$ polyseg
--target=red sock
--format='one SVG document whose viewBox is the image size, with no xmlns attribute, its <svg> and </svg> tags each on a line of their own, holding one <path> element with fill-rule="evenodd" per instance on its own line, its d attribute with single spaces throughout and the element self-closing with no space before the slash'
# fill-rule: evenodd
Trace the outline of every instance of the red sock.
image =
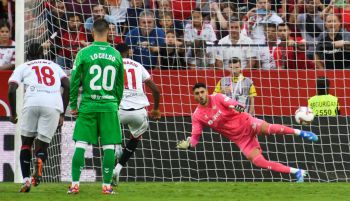
<svg viewBox="0 0 350 201">
<path fill-rule="evenodd" d="M 277 124 L 270 124 L 268 128 L 268 134 L 293 134 L 295 133 L 294 129 L 283 125 Z"/>
<path fill-rule="evenodd" d="M 258 167 L 267 169 L 272 170 L 277 172 L 286 173 L 290 173 L 290 167 L 289 167 L 277 162 L 268 161 L 264 158 L 262 154 L 261 154 L 257 156 L 252 160 L 252 163 Z"/>
</svg>

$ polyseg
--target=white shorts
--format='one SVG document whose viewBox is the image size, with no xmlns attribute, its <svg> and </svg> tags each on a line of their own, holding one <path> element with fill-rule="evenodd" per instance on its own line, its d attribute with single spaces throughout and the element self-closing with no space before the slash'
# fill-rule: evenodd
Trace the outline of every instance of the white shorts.
<svg viewBox="0 0 350 201">
<path fill-rule="evenodd" d="M 122 124 L 124 124 L 128 125 L 130 131 L 134 138 L 136 138 L 143 134 L 143 133 L 147 131 L 148 127 L 148 118 L 147 111 L 143 108 L 144 109 L 128 111 L 120 109 L 119 112 L 119 119 Z"/>
<path fill-rule="evenodd" d="M 21 131 L 22 129 L 21 135 L 28 137 L 37 137 L 38 139 L 47 143 L 50 143 L 53 136 L 57 128 L 60 116 L 60 112 L 56 109 L 47 107 L 35 106 L 31 106 L 23 109 L 22 112 Z"/>
</svg>

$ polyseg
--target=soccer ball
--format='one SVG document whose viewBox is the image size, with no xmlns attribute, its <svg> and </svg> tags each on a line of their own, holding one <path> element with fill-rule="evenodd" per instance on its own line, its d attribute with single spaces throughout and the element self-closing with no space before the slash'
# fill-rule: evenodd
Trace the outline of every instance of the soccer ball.
<svg viewBox="0 0 350 201">
<path fill-rule="evenodd" d="M 295 119 L 298 124 L 302 124 L 304 125 L 309 124 L 313 121 L 314 117 L 313 111 L 310 108 L 306 107 L 300 107 L 296 110 L 295 115 Z"/>
</svg>

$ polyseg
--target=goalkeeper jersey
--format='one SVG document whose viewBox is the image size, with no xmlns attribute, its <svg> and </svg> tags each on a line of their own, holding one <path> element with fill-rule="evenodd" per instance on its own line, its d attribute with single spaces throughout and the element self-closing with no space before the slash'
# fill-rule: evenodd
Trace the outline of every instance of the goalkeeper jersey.
<svg viewBox="0 0 350 201">
<path fill-rule="evenodd" d="M 124 71 L 122 58 L 119 52 L 112 47 L 106 42 L 93 42 L 90 46 L 86 47 L 79 51 L 74 62 L 71 78 L 70 107 L 72 110 L 77 108 L 77 98 L 80 85 L 82 85 L 82 99 L 79 108 L 79 112 L 87 113 L 88 112 L 110 112 L 117 111 L 123 94 L 124 78 Z"/>
</svg>

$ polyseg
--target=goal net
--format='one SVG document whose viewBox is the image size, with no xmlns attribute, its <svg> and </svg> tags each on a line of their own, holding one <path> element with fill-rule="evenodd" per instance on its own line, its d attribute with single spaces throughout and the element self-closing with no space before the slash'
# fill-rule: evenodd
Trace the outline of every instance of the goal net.
<svg viewBox="0 0 350 201">
<path fill-rule="evenodd" d="M 318 143 L 311 143 L 297 137 L 276 135 L 258 137 L 264 155 L 267 159 L 307 170 L 310 174 L 306 181 L 349 181 L 350 175 L 349 120 L 347 116 L 350 112 L 349 102 L 350 66 L 347 45 L 331 43 L 330 38 L 336 33 L 337 40 L 349 40 L 347 31 L 349 27 L 344 16 L 349 10 L 346 4 L 338 3 L 330 8 L 328 4 L 316 5 L 314 1 L 287 1 L 274 5 L 275 1 L 259 0 L 254 4 L 243 1 L 219 1 L 135 0 L 128 1 L 68 0 L 62 1 L 26 0 L 25 21 L 25 44 L 38 40 L 45 48 L 45 56 L 61 65 L 69 75 L 76 52 L 93 42 L 91 30 L 93 20 L 101 15 L 111 24 L 109 40 L 113 46 L 123 41 L 133 48 L 133 58 L 141 63 L 148 69 L 161 92 L 161 107 L 162 117 L 160 121 L 150 121 L 150 127 L 143 137 L 135 154 L 128 163 L 121 176 L 121 181 L 294 181 L 293 175 L 277 173 L 255 167 L 244 156 L 234 144 L 210 129 L 205 129 L 200 142 L 197 147 L 188 151 L 175 149 L 177 142 L 191 135 L 191 115 L 196 107 L 191 88 L 196 82 L 202 82 L 207 84 L 209 92 L 213 93 L 218 82 L 222 81 L 218 92 L 227 93 L 249 105 L 255 110 L 246 111 L 270 123 L 279 123 L 299 129 L 311 130 L 319 136 Z M 48 182 L 71 181 L 71 159 L 74 152 L 74 144 L 72 137 L 75 121 L 68 113 L 62 131 L 57 132 L 50 146 L 49 157 L 44 170 L 44 180 Z M 301 126 L 294 121 L 294 111 L 301 106 L 308 106 L 308 99 L 317 93 L 317 81 L 318 77 L 325 77 L 330 81 L 329 93 L 338 97 L 340 115 L 317 116 L 311 125 Z M 82 175 L 81 181 L 101 181 L 102 150 L 100 146 L 90 146 L 85 155 L 85 168 Z M 245 79 L 239 76 L 233 80 L 232 62 L 232 58 L 239 58 Z M 128 130 L 124 127 L 124 144 L 130 136 Z M 248 77 L 252 80 L 255 90 L 246 81 Z M 146 32 L 152 25 L 153 31 Z M 148 91 L 148 98 L 152 97 Z"/>
</svg>

